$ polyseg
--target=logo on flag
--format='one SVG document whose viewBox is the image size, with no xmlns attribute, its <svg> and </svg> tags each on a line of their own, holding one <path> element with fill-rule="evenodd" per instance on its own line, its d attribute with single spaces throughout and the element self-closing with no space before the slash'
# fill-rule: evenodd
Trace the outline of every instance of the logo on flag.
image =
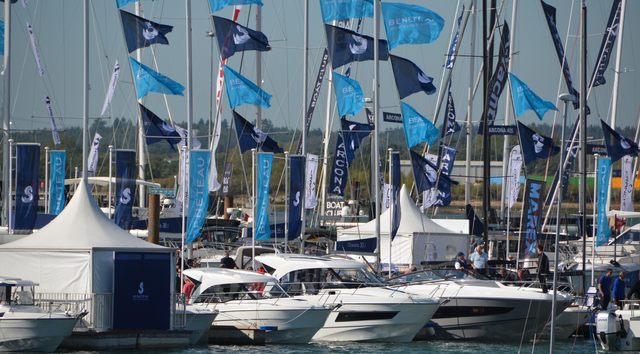
<svg viewBox="0 0 640 354">
<path fill-rule="evenodd" d="M 401 107 L 403 118 L 403 124 L 407 146 L 410 148 L 420 143 L 425 142 L 430 145 L 436 143 L 439 138 L 439 131 L 431 121 L 421 115 L 411 106 L 401 101 Z"/>
<path fill-rule="evenodd" d="M 354 115 L 364 108 L 364 95 L 362 89 L 357 81 L 334 72 L 333 75 L 334 89 L 337 102 L 339 115 L 343 117 L 347 115 Z"/>
<path fill-rule="evenodd" d="M 365 61 L 374 59 L 374 41 L 372 37 L 366 36 L 350 30 L 325 24 L 325 28 L 327 39 L 327 47 L 330 54 L 332 67 L 335 69 L 343 65 L 356 61 Z M 379 60 L 387 60 L 389 56 L 387 42 L 383 40 L 379 40 Z"/>
<path fill-rule="evenodd" d="M 257 51 L 269 51 L 271 48 L 268 42 L 268 38 L 262 32 L 256 31 L 241 25 L 231 20 L 216 16 L 212 16 L 221 57 L 224 60 L 232 56 L 235 52 L 252 50 Z"/>
<path fill-rule="evenodd" d="M 323 22 L 327 23 L 333 21 L 337 21 L 355 18 L 373 17 L 373 0 L 320 0 L 320 7 L 323 19 Z"/>
<path fill-rule="evenodd" d="M 272 96 L 258 87 L 258 86 L 226 65 L 224 65 L 224 80 L 227 87 L 227 95 L 231 109 L 244 104 L 251 104 L 266 108 L 270 107 L 270 101 Z"/>
<path fill-rule="evenodd" d="M 169 44 L 166 35 L 172 31 L 173 26 L 165 25 L 153 22 L 141 17 L 135 15 L 121 9 L 120 12 L 125 39 L 129 53 L 130 53 L 140 48 L 148 47 L 153 44 Z"/>
<path fill-rule="evenodd" d="M 402 99 L 414 93 L 423 91 L 428 95 L 434 94 L 436 92 L 436 88 L 433 84 L 433 78 L 428 76 L 414 63 L 404 58 L 393 55 L 390 55 L 395 82 L 401 100 Z"/>
<path fill-rule="evenodd" d="M 444 25 L 444 19 L 434 12 L 421 6 L 408 4 L 383 2 L 382 5 L 382 13 L 390 50 L 402 44 L 417 44 L 430 43 L 434 41 L 439 37 Z"/>
<path fill-rule="evenodd" d="M 511 94 L 515 112 L 517 117 L 522 116 L 526 110 L 533 110 L 541 121 L 548 110 L 553 110 L 558 111 L 557 107 L 551 102 L 542 99 L 534 92 L 521 80 L 516 75 L 509 73 L 511 88 Z"/>
<path fill-rule="evenodd" d="M 173 95 L 183 95 L 184 88 L 182 85 L 142 64 L 130 57 L 130 62 L 132 67 L 132 71 L 135 73 L 134 80 L 138 99 L 145 97 L 150 92 L 154 92 Z"/>
<path fill-rule="evenodd" d="M 624 156 L 629 155 L 634 156 L 638 155 L 639 149 L 636 143 L 626 138 L 621 134 L 613 129 L 602 120 L 601 119 L 601 124 L 607 152 L 607 154 L 613 163 L 617 161 Z"/>
<path fill-rule="evenodd" d="M 212 13 L 216 12 L 223 8 L 227 6 L 234 5 L 244 5 L 255 4 L 260 6 L 264 5 L 261 0 L 209 0 L 210 8 Z M 123 0 L 118 0 L 121 1 Z M 128 0 L 131 1 L 133 0 Z"/>
<path fill-rule="evenodd" d="M 521 148 L 525 165 L 528 165 L 537 159 L 545 159 L 558 153 L 561 149 L 553 144 L 553 140 L 549 137 L 543 136 L 532 130 L 522 123 L 518 121 L 518 131 Z"/>
<path fill-rule="evenodd" d="M 254 126 L 235 111 L 233 111 L 234 121 L 236 131 L 241 151 L 243 153 L 253 148 L 260 149 L 265 152 L 269 152 L 280 153 L 284 152 L 282 148 L 280 148 L 278 144 L 265 133 Z"/>
</svg>

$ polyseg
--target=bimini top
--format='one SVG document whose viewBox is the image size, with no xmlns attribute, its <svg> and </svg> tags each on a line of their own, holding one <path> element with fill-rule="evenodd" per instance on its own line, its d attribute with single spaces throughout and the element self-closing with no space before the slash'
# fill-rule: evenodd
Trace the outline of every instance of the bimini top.
<svg viewBox="0 0 640 354">
<path fill-rule="evenodd" d="M 0 275 L 0 286 L 37 286 L 38 284 L 32 281 L 28 280 L 24 280 L 19 278 L 13 277 L 8 277 Z"/>
<path fill-rule="evenodd" d="M 277 278 L 293 271 L 307 269 L 325 268 L 340 269 L 358 269 L 363 268 L 366 266 L 359 262 L 353 260 L 342 258 L 333 258 L 294 254 L 268 254 L 264 255 L 256 256 L 256 260 L 271 268 L 275 269 L 274 274 Z"/>
<path fill-rule="evenodd" d="M 184 270 L 184 275 L 203 284 L 200 288 L 205 289 L 217 285 L 228 284 L 268 282 L 276 282 L 275 278 L 268 274 L 263 274 L 251 271 L 219 268 L 193 268 Z"/>
</svg>

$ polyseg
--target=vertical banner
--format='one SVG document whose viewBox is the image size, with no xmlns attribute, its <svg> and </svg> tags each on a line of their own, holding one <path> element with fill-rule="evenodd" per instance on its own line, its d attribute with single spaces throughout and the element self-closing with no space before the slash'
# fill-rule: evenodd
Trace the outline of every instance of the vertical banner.
<svg viewBox="0 0 640 354">
<path fill-rule="evenodd" d="M 52 107 L 50 98 L 49 96 L 45 96 L 45 102 L 50 119 L 50 121 L 54 143 L 55 145 L 59 145 L 61 142 L 57 128 L 55 118 Z"/>
<path fill-rule="evenodd" d="M 118 81 L 119 77 L 120 67 L 118 61 L 116 60 L 106 95 L 103 104 L 100 115 L 102 118 L 106 112 L 113 98 Z"/>
<path fill-rule="evenodd" d="M 188 160 L 187 151 L 180 148 L 179 153 L 179 161 L 178 184 L 178 188 L 176 192 L 176 206 L 179 211 L 186 212 L 187 210 L 183 204 L 183 201 L 186 201 L 188 198 L 188 181 L 185 179 L 187 178 Z"/>
<path fill-rule="evenodd" d="M 257 178 L 255 196 L 256 202 L 255 213 L 254 217 L 255 221 L 255 229 L 254 240 L 260 240 L 269 239 L 271 234 L 269 222 L 269 203 L 270 179 L 273 162 L 273 153 L 261 153 L 263 152 L 257 154 L 257 162 L 256 167 Z"/>
<path fill-rule="evenodd" d="M 98 156 L 98 151 L 100 143 L 102 136 L 96 132 L 92 141 L 87 163 L 88 163 L 87 172 L 88 176 L 94 176 L 97 170 Z"/>
<path fill-rule="evenodd" d="M 567 191 L 570 172 L 574 170 L 574 164 L 578 151 L 578 144 L 577 140 L 578 136 L 577 132 L 579 120 L 577 118 L 570 135 L 571 140 L 566 143 L 565 148 L 566 164 L 565 162 L 561 181 L 561 190 L 563 197 L 565 196 Z M 550 205 L 553 198 L 554 191 L 557 187 L 558 181 L 558 171 L 556 171 L 552 183 L 551 187 L 548 192 L 545 202 L 545 205 Z"/>
<path fill-rule="evenodd" d="M 625 155 L 622 159 L 621 166 L 621 203 L 620 210 L 625 211 L 634 211 L 633 200 L 633 190 L 634 186 L 633 175 L 633 157 L 629 155 Z"/>
<path fill-rule="evenodd" d="M 185 243 L 189 244 L 196 240 L 200 234 L 208 209 L 208 183 L 210 160 L 211 156 L 209 150 L 191 150 L 189 153 L 189 183 L 187 229 L 185 239 Z"/>
<path fill-rule="evenodd" d="M 438 156 L 434 154 L 425 154 L 424 158 L 432 165 L 425 167 L 425 172 L 430 183 L 432 182 L 431 188 L 423 192 L 423 209 L 436 205 L 438 198 L 438 194 L 436 185 L 437 177 L 437 172 L 435 168 L 437 165 L 438 160 Z"/>
<path fill-rule="evenodd" d="M 457 153 L 456 149 L 443 144 L 442 149 L 440 165 L 440 172 L 441 176 L 448 176 L 446 177 L 438 177 L 438 198 L 437 205 L 442 206 L 446 206 L 450 205 L 451 201 L 451 180 L 448 178 L 453 170 L 455 158 Z"/>
<path fill-rule="evenodd" d="M 14 230 L 22 230 L 31 231 L 35 224 L 38 208 L 38 203 L 40 147 L 38 144 L 16 144 L 16 181 L 15 202 L 16 200 L 15 211 Z"/>
<path fill-rule="evenodd" d="M 544 190 L 545 182 L 530 179 L 526 179 L 525 186 L 525 192 L 524 196 L 520 226 L 521 241 L 520 242 L 520 257 L 526 257 L 530 254 L 535 252 L 537 237 L 539 230 L 539 222 L 542 212 L 542 195 Z"/>
<path fill-rule="evenodd" d="M 313 154 L 307 154 L 306 164 L 305 183 L 305 189 L 304 187 L 305 195 L 305 209 L 312 209 L 316 208 L 317 204 L 316 189 L 316 182 L 318 163 L 318 156 Z"/>
<path fill-rule="evenodd" d="M 224 168 L 221 193 L 222 196 L 226 196 L 230 194 L 230 182 L 232 175 L 232 163 L 226 163 Z"/>
<path fill-rule="evenodd" d="M 597 183 L 597 224 L 596 245 L 598 246 L 606 244 L 611 236 L 611 232 L 607 217 L 607 197 L 609 189 L 609 183 L 611 171 L 611 158 L 598 158 Z"/>
<path fill-rule="evenodd" d="M 132 219 L 132 209 L 135 193 L 136 153 L 132 150 L 115 150 L 115 162 L 116 166 L 115 170 L 116 184 L 116 204 L 114 216 L 115 224 L 127 231 L 130 227 Z"/>
<path fill-rule="evenodd" d="M 305 118 L 306 131 L 309 131 L 313 114 L 319 98 L 323 80 L 325 74 L 329 59 L 329 55 L 327 47 L 324 49 L 323 55 L 321 59 L 320 65 L 309 103 L 306 113 Z M 302 136 L 298 145 L 297 153 L 301 155 L 302 143 Z"/>
<path fill-rule="evenodd" d="M 66 151 L 50 151 L 50 157 L 51 165 L 50 172 L 49 205 L 49 214 L 56 215 L 60 214 L 64 207 L 65 201 L 65 194 L 64 185 L 66 165 Z"/>
<path fill-rule="evenodd" d="M 31 46 L 34 57 L 36 64 L 39 76 L 43 77 L 45 72 L 42 63 L 39 51 L 37 45 L 37 41 L 34 34 L 32 26 L 28 23 L 27 24 L 27 29 L 30 39 Z"/>
<path fill-rule="evenodd" d="M 453 69 L 455 62 L 457 49 L 459 41 L 460 33 L 460 27 L 463 15 L 465 11 L 465 8 L 463 4 L 460 14 L 457 19 L 457 25 L 455 34 L 452 39 L 450 43 L 445 66 L 446 69 Z"/>
<path fill-rule="evenodd" d="M 389 209 L 390 205 L 391 195 L 391 185 L 386 183 L 382 184 L 382 191 L 381 208 L 380 213 L 382 213 L 388 209 Z"/>
<path fill-rule="evenodd" d="M 401 211 L 399 206 L 400 192 L 401 179 L 400 162 L 400 155 L 397 151 L 391 153 L 390 165 L 391 203 L 390 201 L 391 211 L 391 225 L 390 236 L 392 241 L 395 237 L 399 227 L 401 216 Z"/>
<path fill-rule="evenodd" d="M 593 87 L 597 87 L 606 83 L 604 75 L 612 55 L 613 46 L 617 37 L 620 20 L 621 10 L 622 5 L 621 0 L 614 0 L 612 6 L 605 33 L 601 45 L 592 77 L 592 78 L 589 82 Z"/>
<path fill-rule="evenodd" d="M 290 171 L 289 181 L 290 185 L 289 189 L 288 232 L 288 239 L 291 240 L 297 238 L 301 231 L 301 218 L 302 206 L 301 202 L 305 192 L 304 186 L 305 184 L 305 157 L 301 155 L 290 156 L 289 173 Z"/>
<path fill-rule="evenodd" d="M 506 85 L 507 85 L 510 48 L 510 35 L 509 28 L 506 22 L 503 23 L 498 63 L 488 84 L 488 88 L 487 105 L 486 103 L 487 110 L 482 117 L 487 118 L 489 126 L 493 125 L 497 114 L 499 99 Z"/>
<path fill-rule="evenodd" d="M 343 139 L 343 134 L 338 134 L 333 164 L 330 177 L 330 184 L 328 193 L 341 196 L 344 196 L 345 189 L 347 184 L 348 174 L 348 162 L 346 148 Z"/>
<path fill-rule="evenodd" d="M 512 149 L 510 153 L 509 166 L 509 173 L 507 177 L 507 186 L 509 187 L 507 204 L 508 208 L 512 208 L 518 198 L 520 189 L 520 178 L 522 165 L 523 161 L 521 152 L 520 145 L 515 145 Z"/>
</svg>

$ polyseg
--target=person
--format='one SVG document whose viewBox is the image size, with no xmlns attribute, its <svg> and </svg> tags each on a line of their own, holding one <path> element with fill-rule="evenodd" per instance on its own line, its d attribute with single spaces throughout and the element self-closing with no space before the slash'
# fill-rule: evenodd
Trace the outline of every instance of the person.
<svg viewBox="0 0 640 354">
<path fill-rule="evenodd" d="M 636 281 L 631 288 L 627 296 L 627 299 L 640 299 L 640 279 Z"/>
<path fill-rule="evenodd" d="M 468 266 L 464 256 L 464 253 L 462 252 L 458 252 L 456 258 L 454 265 L 456 270 L 463 270 L 467 269 Z"/>
<path fill-rule="evenodd" d="M 484 251 L 483 245 L 477 245 L 475 252 L 471 254 L 469 259 L 471 262 L 472 267 L 476 272 L 480 273 L 485 274 L 487 262 L 488 262 L 488 255 Z"/>
<path fill-rule="evenodd" d="M 614 304 L 620 308 L 622 308 L 622 303 L 621 301 L 625 299 L 625 281 L 624 283 L 625 274 L 622 270 L 618 276 L 615 280 L 613 284 L 613 292 L 612 290 L 613 300 Z"/>
<path fill-rule="evenodd" d="M 614 271 L 610 268 L 598 279 L 598 288 L 599 294 L 601 298 L 601 306 L 602 310 L 607 310 L 611 297 L 611 281 L 610 277 Z"/>
<path fill-rule="evenodd" d="M 537 246 L 538 259 L 538 263 L 537 276 L 539 282 L 543 293 L 547 293 L 548 291 L 546 282 L 546 278 L 549 273 L 549 261 L 548 257 L 544 252 L 544 246 L 540 242 Z"/>
<path fill-rule="evenodd" d="M 225 255 L 220 261 L 220 268 L 233 269 L 238 269 L 238 268 L 235 262 L 229 255 L 229 251 L 225 251 L 224 255 Z"/>
<path fill-rule="evenodd" d="M 182 288 L 182 294 L 184 294 L 185 298 L 185 302 L 188 303 L 190 302 L 190 298 L 193 291 L 195 287 L 195 285 L 191 280 L 189 277 L 184 277 L 184 284 Z"/>
<path fill-rule="evenodd" d="M 505 282 L 506 285 L 513 285 L 513 282 L 516 281 L 514 274 L 510 272 L 508 272 L 506 268 L 502 267 L 499 270 L 499 276 L 498 280 Z"/>
</svg>

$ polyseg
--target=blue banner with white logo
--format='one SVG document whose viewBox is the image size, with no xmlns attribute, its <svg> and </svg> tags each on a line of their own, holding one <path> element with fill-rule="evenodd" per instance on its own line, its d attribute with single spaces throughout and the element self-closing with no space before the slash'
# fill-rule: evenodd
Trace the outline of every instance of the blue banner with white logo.
<svg viewBox="0 0 640 354">
<path fill-rule="evenodd" d="M 185 243 L 191 243 L 197 239 L 201 232 L 202 227 L 208 211 L 208 181 L 211 153 L 207 150 L 191 150 L 189 157 L 189 165 L 188 212 L 187 233 L 185 239 Z"/>
<path fill-rule="evenodd" d="M 289 173 L 289 199 L 288 222 L 288 239 L 290 240 L 296 238 L 300 235 L 301 227 L 301 221 L 302 201 L 305 194 L 305 190 L 304 186 L 305 182 L 305 173 L 306 161 L 305 156 L 299 155 L 290 156 Z"/>
<path fill-rule="evenodd" d="M 509 72 L 512 99 L 516 116 L 519 117 L 523 115 L 527 110 L 533 110 L 539 119 L 542 120 L 545 114 L 549 110 L 553 110 L 558 111 L 557 107 L 552 102 L 542 99 L 521 80 L 515 75 Z"/>
<path fill-rule="evenodd" d="M 255 209 L 256 215 L 254 215 L 256 228 L 255 240 L 264 240 L 270 238 L 271 232 L 269 225 L 269 203 L 270 179 L 273 162 L 273 153 L 257 153 L 257 163 L 256 168 L 257 178 L 256 187 L 257 185 L 256 196 L 256 205 Z"/>
<path fill-rule="evenodd" d="M 443 28 L 445 22 L 443 18 L 436 13 L 424 7 L 411 4 L 394 3 L 384 2 L 382 5 L 382 13 L 390 50 L 402 44 L 421 44 L 430 43 L 436 40 L 439 36 Z"/>
<path fill-rule="evenodd" d="M 447 59 L 445 65 L 445 69 L 453 69 L 455 62 L 457 49 L 459 41 L 460 33 L 460 27 L 463 15 L 465 11 L 465 6 L 463 5 L 459 16 L 457 19 L 457 25 L 455 34 L 452 39 L 449 48 L 447 55 Z"/>
<path fill-rule="evenodd" d="M 269 108 L 272 95 L 263 90 L 251 81 L 226 65 L 223 66 L 224 74 L 224 79 L 226 87 L 227 95 L 231 109 L 244 104 L 251 104 L 265 108 Z"/>
<path fill-rule="evenodd" d="M 531 253 L 535 253 L 537 242 L 537 235 L 539 231 L 539 221 L 542 215 L 542 198 L 545 182 L 536 180 L 526 179 L 521 221 L 520 226 L 521 237 L 520 248 L 521 257 L 526 257 Z"/>
<path fill-rule="evenodd" d="M 65 192 L 64 187 L 66 164 L 66 151 L 50 151 L 50 172 L 51 170 L 49 193 L 49 213 L 55 215 L 60 214 L 64 207 L 65 203 Z"/>
<path fill-rule="evenodd" d="M 390 181 L 392 190 L 391 191 L 391 199 L 390 203 L 392 211 L 391 218 L 391 241 L 395 238 L 399 227 L 401 216 L 401 212 L 399 204 L 400 194 L 401 178 L 400 163 L 400 156 L 399 152 L 391 152 L 391 166 L 390 170 L 391 181 Z"/>
<path fill-rule="evenodd" d="M 130 57 L 130 62 L 138 100 L 144 97 L 150 92 L 154 92 L 171 95 L 183 95 L 184 87 L 182 85 L 168 77 L 163 75 L 147 66 Z"/>
<path fill-rule="evenodd" d="M 320 0 L 320 7 L 323 19 L 323 22 L 328 23 L 332 21 L 337 21 L 355 18 L 373 17 L 373 0 Z"/>
<path fill-rule="evenodd" d="M 136 154 L 134 150 L 116 150 L 115 153 L 116 195 L 116 206 L 114 216 L 114 220 L 116 224 L 123 229 L 127 230 L 130 228 L 132 219 L 132 208 L 134 201 L 135 192 Z"/>
<path fill-rule="evenodd" d="M 609 158 L 598 158 L 597 183 L 597 224 L 596 245 L 599 246 L 607 243 L 611 235 L 611 231 L 608 223 L 606 206 L 607 204 L 607 197 L 609 190 L 609 184 L 611 172 L 611 168 L 612 160 Z"/>
<path fill-rule="evenodd" d="M 443 145 L 441 148 L 441 155 L 439 164 L 440 168 L 440 176 L 438 180 L 438 193 L 436 205 L 443 206 L 448 206 L 451 202 L 451 180 L 448 178 L 453 170 L 454 162 L 456 157 L 457 151 L 456 149 L 449 146 Z"/>
<path fill-rule="evenodd" d="M 14 230 L 22 230 L 31 231 L 34 227 L 36 220 L 38 208 L 39 172 L 40 146 L 36 144 L 16 144 L 16 181 L 15 202 L 16 200 L 15 211 Z"/>
<path fill-rule="evenodd" d="M 401 101 L 401 107 L 403 118 L 403 124 L 405 135 L 407 145 L 409 149 L 414 146 L 425 141 L 428 145 L 432 145 L 439 140 L 440 132 L 431 121 L 421 115 L 411 106 Z"/>
<path fill-rule="evenodd" d="M 355 115 L 364 108 L 364 94 L 358 81 L 352 79 L 334 72 L 333 73 L 333 80 L 339 116 L 343 117 L 347 115 Z"/>
</svg>

